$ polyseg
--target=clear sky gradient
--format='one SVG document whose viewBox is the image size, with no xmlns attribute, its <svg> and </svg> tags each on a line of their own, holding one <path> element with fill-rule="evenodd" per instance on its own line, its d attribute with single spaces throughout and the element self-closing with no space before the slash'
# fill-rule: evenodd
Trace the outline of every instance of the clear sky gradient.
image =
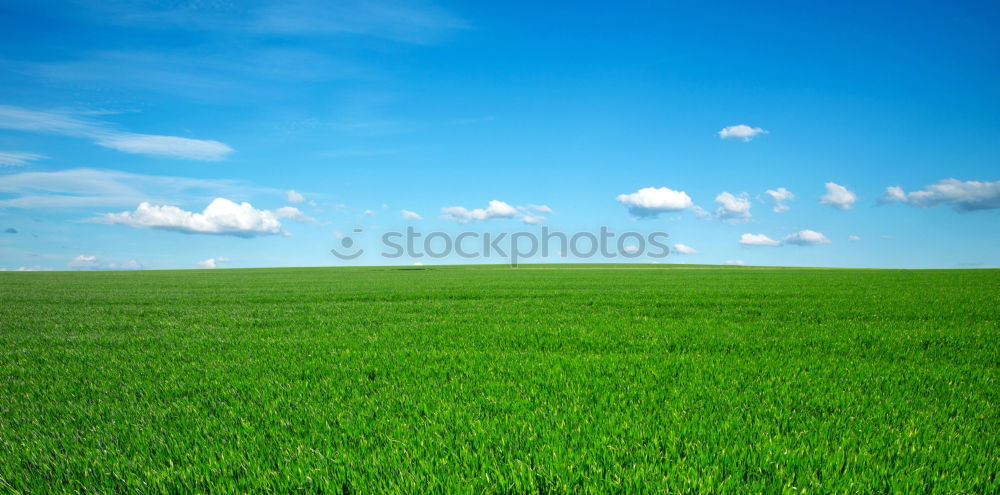
<svg viewBox="0 0 1000 495">
<path fill-rule="evenodd" d="M 1000 267 L 1000 5 L 995 2 L 633 2 L 337 2 L 301 0 L 274 3 L 225 0 L 0 2 L 0 268 L 80 270 L 494 262 L 504 259 L 382 259 L 378 237 L 410 226 L 424 232 L 599 231 L 667 231 L 675 252 L 660 262 L 799 266 L 939 268 Z M 347 262 L 330 254 L 346 234 L 367 251 Z M 576 261 L 553 256 L 535 262 Z"/>
</svg>

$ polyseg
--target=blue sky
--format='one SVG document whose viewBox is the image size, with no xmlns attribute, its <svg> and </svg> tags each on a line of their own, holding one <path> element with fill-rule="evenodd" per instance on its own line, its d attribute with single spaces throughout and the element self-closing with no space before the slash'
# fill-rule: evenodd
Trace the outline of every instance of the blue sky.
<svg viewBox="0 0 1000 495">
<path fill-rule="evenodd" d="M 223 0 L 20 2 L 0 3 L 0 268 L 66 270 L 502 262 L 499 258 L 383 259 L 379 236 L 409 227 L 425 232 L 598 231 L 668 232 L 675 249 L 664 261 L 641 256 L 632 262 L 924 268 L 1000 267 L 1000 30 L 1000 8 L 994 2 L 818 3 L 722 2 L 685 4 L 544 2 L 228 2 Z M 346 235 L 366 252 L 350 262 L 330 255 Z M 554 255 L 534 262 L 576 261 Z"/>
</svg>

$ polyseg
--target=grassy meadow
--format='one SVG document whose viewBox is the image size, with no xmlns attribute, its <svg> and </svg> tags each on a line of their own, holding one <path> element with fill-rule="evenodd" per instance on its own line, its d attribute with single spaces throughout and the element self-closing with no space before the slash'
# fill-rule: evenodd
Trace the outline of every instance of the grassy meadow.
<svg viewBox="0 0 1000 495">
<path fill-rule="evenodd" d="M 474 493 L 648 492 L 663 493 L 997 493 L 1000 481 L 1000 270 L 908 271 L 684 266 L 529 265 L 401 268 L 330 268 L 144 272 L 0 273 L 0 492 L 23 493 L 312 493 L 447 492 Z"/>
</svg>

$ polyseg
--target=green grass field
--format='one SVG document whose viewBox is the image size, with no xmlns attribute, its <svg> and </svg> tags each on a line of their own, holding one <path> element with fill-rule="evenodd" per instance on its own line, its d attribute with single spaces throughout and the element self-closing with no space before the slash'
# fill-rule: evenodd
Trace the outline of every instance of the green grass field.
<svg viewBox="0 0 1000 495">
<path fill-rule="evenodd" d="M 106 492 L 408 492 L 521 493 L 574 492 L 997 493 L 1000 483 L 1000 270 L 912 271 L 670 266 L 574 266 L 283 269 L 93 273 L 0 273 L 0 490 L 16 493 Z"/>
</svg>

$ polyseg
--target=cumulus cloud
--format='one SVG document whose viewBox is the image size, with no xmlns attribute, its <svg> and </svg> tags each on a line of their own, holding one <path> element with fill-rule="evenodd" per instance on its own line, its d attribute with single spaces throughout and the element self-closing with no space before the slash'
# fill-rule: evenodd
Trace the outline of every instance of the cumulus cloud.
<svg viewBox="0 0 1000 495">
<path fill-rule="evenodd" d="M 843 186 L 832 182 L 826 182 L 825 187 L 827 192 L 820 197 L 820 204 L 832 206 L 837 209 L 844 210 L 850 209 L 857 200 L 856 194 Z"/>
<path fill-rule="evenodd" d="M 219 263 L 227 263 L 231 261 L 225 257 L 218 257 L 216 258 L 211 258 L 197 262 L 198 266 L 207 269 L 213 269 L 217 268 Z"/>
<path fill-rule="evenodd" d="M 74 267 L 90 267 L 95 265 L 96 261 L 96 256 L 92 255 L 78 255 L 69 262 L 67 266 Z"/>
<path fill-rule="evenodd" d="M 20 152 L 0 151 L 0 166 L 21 166 L 29 164 L 31 162 L 44 159 L 47 156 L 39 154 L 24 152 Z"/>
<path fill-rule="evenodd" d="M 367 209 L 363 211 L 363 214 L 368 216 L 372 216 L 376 215 L 376 212 L 374 210 L 370 209 Z"/>
<path fill-rule="evenodd" d="M 124 263 L 108 263 L 105 267 L 110 270 L 136 270 L 144 268 L 140 263 L 133 259 L 128 261 Z"/>
<path fill-rule="evenodd" d="M 728 192 L 722 192 L 715 198 L 715 202 L 720 206 L 717 210 L 717 214 L 720 219 L 729 220 L 745 220 L 750 218 L 751 203 L 748 194 L 744 192 L 737 195 L 734 195 Z"/>
<path fill-rule="evenodd" d="M 95 255 L 78 255 L 69 262 L 67 266 L 80 269 L 99 270 L 135 270 L 142 269 L 142 265 L 135 260 L 130 260 L 124 263 L 109 262 L 100 262 Z"/>
<path fill-rule="evenodd" d="M 408 210 L 404 209 L 400 211 L 401 215 L 404 220 L 421 220 L 422 216 L 415 212 Z"/>
<path fill-rule="evenodd" d="M 694 207 L 690 197 L 683 191 L 678 191 L 665 187 L 656 188 L 652 187 L 646 187 L 629 194 L 621 194 L 615 199 L 620 203 L 628 206 L 631 213 L 637 216 L 654 216 L 664 212 L 674 212 Z"/>
<path fill-rule="evenodd" d="M 530 214 L 526 214 L 521 217 L 521 221 L 526 224 L 531 225 L 538 225 L 544 222 L 545 218 L 540 216 Z"/>
<path fill-rule="evenodd" d="M 305 201 L 305 197 L 301 194 L 294 190 L 290 190 L 286 192 L 286 197 L 289 202 L 298 204 Z"/>
<path fill-rule="evenodd" d="M 860 241 L 861 239 L 861 237 L 856 235 L 850 235 L 848 238 L 849 241 Z"/>
<path fill-rule="evenodd" d="M 684 244 L 678 244 L 673 244 L 673 251 L 678 254 L 683 254 L 687 255 L 694 254 L 698 254 L 698 252 L 695 248 L 688 246 Z"/>
<path fill-rule="evenodd" d="M 224 143 L 212 140 L 203 140 L 180 137 L 133 133 L 116 129 L 104 122 L 82 118 L 78 115 L 65 112 L 31 110 L 14 106 L 0 105 L 0 128 L 23 131 L 53 134 L 89 139 L 100 146 L 128 153 L 207 161 L 218 161 L 223 159 L 234 150 Z"/>
<path fill-rule="evenodd" d="M 779 246 L 780 242 L 770 238 L 763 234 L 757 234 L 745 233 L 741 235 L 739 242 L 742 246 Z"/>
<path fill-rule="evenodd" d="M 477 221 L 483 221 L 499 219 L 519 218 L 523 216 L 517 209 L 505 202 L 497 200 L 490 200 L 486 208 L 477 208 L 470 210 L 464 207 L 458 206 L 445 207 L 441 210 L 444 214 L 441 218 L 462 224 L 466 224 Z"/>
<path fill-rule="evenodd" d="M 274 214 L 277 218 L 303 222 L 316 222 L 316 219 L 306 215 L 296 207 L 286 206 L 278 208 L 274 212 Z"/>
<path fill-rule="evenodd" d="M 772 203 L 774 213 L 781 213 L 789 210 L 791 208 L 783 203 L 786 201 L 794 200 L 795 196 L 791 191 L 783 187 L 780 187 L 774 190 L 767 190 L 765 193 L 770 199 Z"/>
<path fill-rule="evenodd" d="M 718 134 L 721 139 L 738 139 L 747 142 L 759 135 L 768 133 L 768 131 L 758 127 L 753 127 L 742 124 L 737 125 L 728 126 L 719 131 Z"/>
<path fill-rule="evenodd" d="M 624 249 L 625 253 L 630 254 L 635 254 L 639 252 L 639 247 L 635 245 L 629 245 L 624 247 Z"/>
<path fill-rule="evenodd" d="M 888 187 L 882 202 L 898 202 L 908 204 L 915 207 L 928 208 L 940 205 L 951 205 L 956 211 L 965 212 L 1000 208 L 1000 181 L 991 182 L 969 181 L 961 181 L 953 178 L 939 181 L 935 184 L 927 186 L 924 189 L 907 193 L 900 187 L 896 186 Z"/>
<path fill-rule="evenodd" d="M 809 245 L 830 244 L 831 242 L 826 236 L 821 233 L 811 230 L 806 229 L 789 235 L 785 237 L 784 242 L 797 245 Z"/>
<path fill-rule="evenodd" d="M 745 266 L 745 261 L 740 259 L 730 259 L 732 260 L 727 260 L 725 261 L 725 265 L 736 266 Z"/>
<path fill-rule="evenodd" d="M 272 211 L 255 209 L 250 203 L 244 202 L 239 204 L 224 198 L 216 198 L 200 213 L 186 211 L 175 206 L 163 205 L 154 205 L 144 201 L 133 211 L 106 214 L 95 220 L 102 223 L 127 225 L 137 228 L 153 228 L 188 233 L 214 234 L 247 237 L 284 234 L 278 216 Z"/>
</svg>

